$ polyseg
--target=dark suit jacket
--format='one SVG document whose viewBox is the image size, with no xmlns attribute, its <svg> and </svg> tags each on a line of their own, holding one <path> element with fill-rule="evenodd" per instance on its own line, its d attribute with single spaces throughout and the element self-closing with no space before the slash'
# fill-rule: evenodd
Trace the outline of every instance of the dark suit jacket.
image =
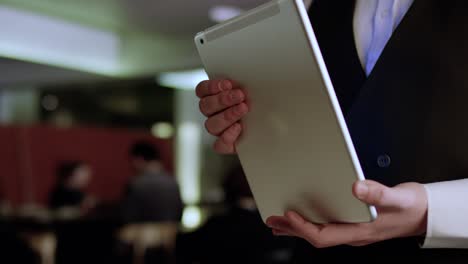
<svg viewBox="0 0 468 264">
<path fill-rule="evenodd" d="M 122 212 L 124 221 L 129 222 L 176 222 L 180 221 L 182 214 L 182 203 L 178 186 L 174 178 L 161 172 L 162 173 L 146 173 L 135 178 L 130 184 L 128 188 L 128 192 L 123 202 L 123 208 Z"/>
<path fill-rule="evenodd" d="M 309 15 L 346 120 L 366 177 L 390 186 L 411 181 L 423 183 L 460 179 L 468 177 L 468 157 L 465 153 L 468 148 L 468 58 L 468 2 L 461 0 L 444 1 L 436 0 L 416 0 L 388 43 L 370 76 L 366 76 L 360 64 L 354 42 L 352 21 L 355 1 L 315 0 L 310 10 Z M 415 260 L 433 263 L 455 263 L 468 261 L 468 250 L 420 250 L 416 239 L 400 239 L 358 249 L 343 247 L 317 251 L 309 250 L 310 258 L 335 258 L 339 256 L 358 257 L 373 254 L 380 260 L 407 260 L 402 252 L 409 252 Z"/>
</svg>

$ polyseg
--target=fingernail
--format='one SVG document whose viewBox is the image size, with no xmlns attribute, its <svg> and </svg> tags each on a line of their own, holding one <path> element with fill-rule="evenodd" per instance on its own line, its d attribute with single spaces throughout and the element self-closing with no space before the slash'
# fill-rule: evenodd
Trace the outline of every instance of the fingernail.
<svg viewBox="0 0 468 264">
<path fill-rule="evenodd" d="M 230 94 L 231 100 L 234 102 L 240 101 L 240 97 L 238 92 L 236 91 L 232 91 Z"/>
<path fill-rule="evenodd" d="M 363 182 L 358 182 L 357 186 L 356 187 L 356 194 L 359 199 L 363 199 L 367 196 L 369 189 L 369 187 Z"/>
<path fill-rule="evenodd" d="M 239 115 L 244 115 L 246 113 L 245 108 L 245 106 L 244 106 L 241 104 L 235 107 L 235 113 L 237 113 Z"/>
<path fill-rule="evenodd" d="M 279 227 L 280 226 L 271 223 L 269 224 L 267 224 L 269 228 L 274 229 L 278 229 Z"/>
<path fill-rule="evenodd" d="M 275 229 L 274 221 L 273 221 L 269 219 L 267 219 L 266 224 L 268 227 L 273 229 L 274 227 Z"/>
<path fill-rule="evenodd" d="M 244 98 L 243 99 L 243 94 L 238 90 L 234 91 L 232 91 L 231 94 L 231 98 L 232 102 L 236 103 L 240 103 Z"/>
<path fill-rule="evenodd" d="M 274 229 L 273 228 L 272 233 L 274 236 L 283 236 L 280 232 Z"/>
<path fill-rule="evenodd" d="M 222 84 L 222 90 L 224 90 L 224 91 L 232 89 L 232 85 L 230 81 L 225 80 L 221 82 Z"/>
</svg>

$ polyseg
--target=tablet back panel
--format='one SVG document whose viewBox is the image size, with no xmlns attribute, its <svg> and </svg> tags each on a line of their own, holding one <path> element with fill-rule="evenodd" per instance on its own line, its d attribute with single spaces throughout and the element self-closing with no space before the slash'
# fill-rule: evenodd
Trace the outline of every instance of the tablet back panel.
<svg viewBox="0 0 468 264">
<path fill-rule="evenodd" d="M 240 16 L 197 34 L 195 41 L 201 58 L 210 79 L 225 78 L 236 80 L 244 86 L 247 92 L 250 111 L 246 118 L 242 120 L 244 130 L 237 146 L 237 151 L 251 188 L 263 219 L 273 215 L 283 215 L 285 211 L 291 209 L 296 210 L 309 220 L 317 223 L 340 222 L 371 222 L 376 216 L 375 208 L 363 204 L 352 195 L 352 184 L 358 179 L 364 179 L 359 163 L 334 91 L 310 24 L 306 10 L 301 0 L 276 0 L 263 5 Z"/>
</svg>

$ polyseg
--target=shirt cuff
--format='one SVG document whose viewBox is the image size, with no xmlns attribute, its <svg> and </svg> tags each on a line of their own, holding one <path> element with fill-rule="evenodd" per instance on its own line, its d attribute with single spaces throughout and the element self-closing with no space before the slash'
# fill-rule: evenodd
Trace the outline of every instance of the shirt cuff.
<svg viewBox="0 0 468 264">
<path fill-rule="evenodd" d="M 428 203 L 427 222 L 427 228 L 426 237 L 422 247 L 425 248 L 468 248 L 468 179 L 461 180 L 435 183 L 423 185 L 426 190 Z"/>
</svg>

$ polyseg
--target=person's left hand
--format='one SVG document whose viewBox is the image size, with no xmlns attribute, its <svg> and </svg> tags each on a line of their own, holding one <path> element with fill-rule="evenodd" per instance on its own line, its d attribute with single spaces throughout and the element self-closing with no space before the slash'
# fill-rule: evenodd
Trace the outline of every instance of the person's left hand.
<svg viewBox="0 0 468 264">
<path fill-rule="evenodd" d="M 414 183 L 405 183 L 392 188 L 387 187 L 376 182 L 367 180 L 368 181 L 358 181 L 353 186 L 353 194 L 362 201 L 368 204 L 376 206 L 378 213 L 378 218 L 373 222 L 367 223 L 345 224 L 328 224 L 320 225 L 311 223 L 307 221 L 297 213 L 292 211 L 286 212 L 285 216 L 273 216 L 267 219 L 267 225 L 272 228 L 275 235 L 296 236 L 305 239 L 315 247 L 320 248 L 342 245 L 362 246 L 389 239 L 400 237 L 405 237 L 422 235 L 426 232 L 427 218 L 427 199 L 425 189 L 422 184 Z"/>
</svg>

